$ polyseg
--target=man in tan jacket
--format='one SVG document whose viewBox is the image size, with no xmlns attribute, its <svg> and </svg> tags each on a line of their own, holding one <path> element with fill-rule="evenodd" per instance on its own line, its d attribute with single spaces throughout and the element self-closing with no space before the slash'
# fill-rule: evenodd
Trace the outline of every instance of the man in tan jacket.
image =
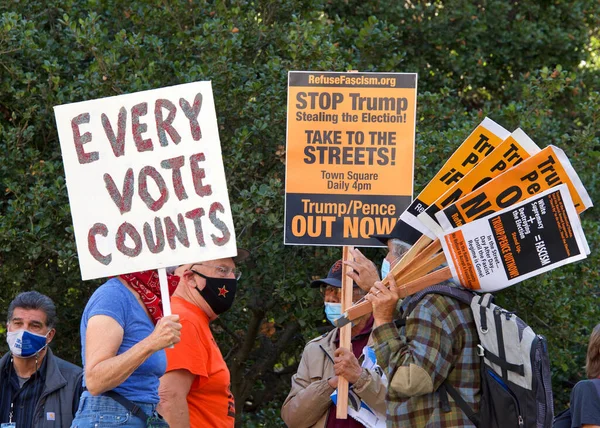
<svg viewBox="0 0 600 428">
<path fill-rule="evenodd" d="M 371 409 L 381 415 L 385 415 L 386 382 L 382 379 L 380 370 L 361 367 L 359 360 L 365 347 L 371 343 L 371 334 L 373 319 L 369 313 L 356 321 L 351 331 L 352 339 L 352 351 L 339 348 L 339 329 L 335 328 L 331 331 L 309 342 L 304 349 L 297 373 L 292 377 L 292 388 L 282 407 L 281 414 L 284 421 L 290 428 L 301 427 L 363 427 L 364 425 L 350 417 L 345 421 L 336 419 L 336 407 L 330 396 L 337 387 L 338 376 L 344 376 L 349 382 L 351 391 L 355 394 Z M 323 294 L 326 314 L 331 323 L 341 315 L 340 303 L 341 291 L 342 261 L 338 260 L 331 268 L 327 277 L 312 282 L 310 287 L 320 287 Z M 355 285 L 353 292 L 353 300 L 357 301 L 366 293 Z"/>
</svg>

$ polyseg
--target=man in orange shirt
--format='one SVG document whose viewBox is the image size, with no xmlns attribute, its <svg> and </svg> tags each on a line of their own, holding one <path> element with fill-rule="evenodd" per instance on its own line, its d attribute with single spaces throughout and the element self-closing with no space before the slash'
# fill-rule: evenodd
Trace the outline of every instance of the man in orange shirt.
<svg viewBox="0 0 600 428">
<path fill-rule="evenodd" d="M 244 260 L 249 254 L 246 250 L 238 249 L 239 256 L 179 266 L 174 273 L 180 277 L 180 281 L 171 299 L 172 312 L 179 315 L 182 328 L 180 342 L 170 349 L 166 349 L 167 361 L 167 369 L 165 375 L 161 378 L 159 390 L 160 400 L 158 411 L 172 427 L 233 427 L 235 420 L 235 407 L 234 398 L 230 390 L 230 374 L 208 324 L 232 306 L 240 273 L 234 262 Z"/>
</svg>

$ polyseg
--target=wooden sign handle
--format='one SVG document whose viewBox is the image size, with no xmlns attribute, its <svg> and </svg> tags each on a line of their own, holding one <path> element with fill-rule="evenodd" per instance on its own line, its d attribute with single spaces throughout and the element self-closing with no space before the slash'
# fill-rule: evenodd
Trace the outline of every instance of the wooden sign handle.
<svg viewBox="0 0 600 428">
<path fill-rule="evenodd" d="M 338 391 L 336 413 L 336 419 L 347 419 L 348 401 L 348 396 L 349 384 L 347 379 L 340 376 L 338 379 Z M 341 308 L 343 312 L 352 307 L 353 303 L 352 299 L 353 293 L 353 280 L 346 275 L 351 268 L 344 263 L 342 270 L 342 295 Z M 352 351 L 351 344 L 351 323 L 340 328 L 339 333 L 340 342 L 339 343 L 340 348 L 344 348 Z M 351 246 L 343 246 L 343 261 L 353 261 L 351 251 L 355 247 Z"/>
<path fill-rule="evenodd" d="M 171 315 L 170 297 L 169 292 L 167 276 L 166 269 L 164 268 L 158 268 L 157 270 L 158 272 L 162 304 L 163 314 L 165 316 Z"/>
<path fill-rule="evenodd" d="M 163 314 L 165 316 L 171 315 L 171 310 L 170 299 L 166 269 L 164 268 L 157 268 L 158 272 L 162 304 Z M 173 348 L 175 346 L 170 344 L 169 348 Z"/>
<path fill-rule="evenodd" d="M 445 267 L 409 282 L 398 286 L 400 298 L 403 298 L 413 294 L 423 289 L 449 279 L 453 277 L 449 267 Z M 346 316 L 348 320 L 353 320 L 364 315 L 372 312 L 372 304 L 368 301 L 364 301 L 352 307 L 346 311 Z"/>
<path fill-rule="evenodd" d="M 432 240 L 426 236 L 424 234 L 407 252 L 397 264 L 392 269 L 390 273 L 393 275 L 399 289 L 403 289 L 401 293 L 401 297 L 405 297 L 410 294 L 437 283 L 432 280 L 440 278 L 438 282 L 451 278 L 451 272 L 448 268 L 433 272 L 431 276 L 427 274 L 445 262 L 446 259 L 439 240 Z M 372 312 L 372 306 L 370 302 L 366 301 L 353 306 L 346 310 L 342 306 L 345 322 L 353 320 L 361 316 Z M 389 288 L 389 281 L 387 277 L 382 279 L 382 283 Z M 406 294 L 402 294 L 411 291 L 412 293 Z"/>
</svg>

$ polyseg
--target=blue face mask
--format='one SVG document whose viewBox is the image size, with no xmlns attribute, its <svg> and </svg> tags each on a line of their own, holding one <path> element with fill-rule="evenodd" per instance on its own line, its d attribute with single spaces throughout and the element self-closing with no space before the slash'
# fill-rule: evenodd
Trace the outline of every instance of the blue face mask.
<svg viewBox="0 0 600 428">
<path fill-rule="evenodd" d="M 388 260 L 386 259 L 384 259 L 382 263 L 381 270 L 381 278 L 382 280 L 387 276 L 390 271 L 390 264 Z"/>
<path fill-rule="evenodd" d="M 325 313 L 327 318 L 330 322 L 331 324 L 335 326 L 335 325 L 334 321 L 341 317 L 341 303 L 335 303 L 325 302 Z"/>
<path fill-rule="evenodd" d="M 47 346 L 46 339 L 47 335 L 40 335 L 32 333 L 26 330 L 18 330 L 13 332 L 7 332 L 7 342 L 13 356 L 23 358 L 28 358 L 34 356 Z"/>
</svg>

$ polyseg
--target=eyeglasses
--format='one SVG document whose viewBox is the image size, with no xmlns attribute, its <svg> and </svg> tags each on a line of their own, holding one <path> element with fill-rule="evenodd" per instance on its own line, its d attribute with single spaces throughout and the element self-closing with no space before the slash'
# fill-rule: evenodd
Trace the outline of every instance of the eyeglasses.
<svg viewBox="0 0 600 428">
<path fill-rule="evenodd" d="M 215 265 L 210 264 L 206 263 L 195 263 L 198 265 L 208 266 L 212 268 L 217 272 L 219 276 L 225 278 L 233 274 L 236 280 L 240 280 L 242 273 L 237 267 L 232 268 L 227 266 Z"/>
<path fill-rule="evenodd" d="M 336 287 L 329 285 L 321 284 L 319 289 L 320 289 L 321 294 L 324 296 L 333 294 L 334 295 L 338 297 L 341 296 L 341 288 Z"/>
<path fill-rule="evenodd" d="M 321 284 L 319 288 L 322 295 L 324 296 L 329 295 L 333 295 L 337 297 L 341 297 L 342 288 L 336 287 L 329 285 Z M 357 287 L 353 287 L 353 296 L 356 296 L 364 294 L 361 289 Z"/>
</svg>

